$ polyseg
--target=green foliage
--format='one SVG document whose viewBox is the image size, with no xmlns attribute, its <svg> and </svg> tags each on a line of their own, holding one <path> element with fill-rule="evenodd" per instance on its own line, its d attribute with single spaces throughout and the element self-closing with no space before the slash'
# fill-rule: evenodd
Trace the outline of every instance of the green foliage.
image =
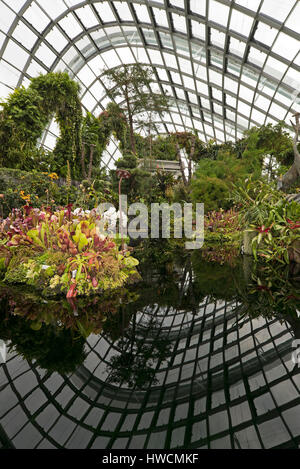
<svg viewBox="0 0 300 469">
<path fill-rule="evenodd" d="M 243 182 L 251 173 L 256 180 L 260 175 L 262 167 L 261 153 L 258 155 L 247 149 L 243 153 L 242 158 L 237 158 L 235 154 L 223 150 L 218 153 L 216 160 L 206 159 L 202 159 L 198 164 L 194 179 L 191 184 L 191 197 L 193 202 L 198 202 L 205 203 L 205 210 L 207 212 L 221 208 L 227 209 L 231 207 L 230 196 L 234 184 L 243 184 Z"/>
<path fill-rule="evenodd" d="M 34 156 L 36 152 L 36 144 L 47 124 L 54 115 L 60 127 L 60 135 L 53 153 L 53 158 L 56 164 L 50 169 L 65 177 L 67 170 L 67 161 L 71 162 L 74 175 L 80 176 L 79 156 L 81 145 L 81 139 L 80 135 L 82 114 L 79 98 L 79 85 L 74 81 L 70 79 L 67 73 L 50 73 L 32 79 L 28 90 L 23 87 L 17 89 L 10 95 L 1 112 L 0 129 L 1 161 L 2 166 L 8 166 L 25 170 L 34 167 Z"/>
<path fill-rule="evenodd" d="M 191 197 L 193 202 L 204 203 L 206 212 L 213 210 L 216 210 L 221 207 L 227 210 L 230 206 L 230 202 L 228 201 L 229 193 L 229 188 L 225 181 L 216 177 L 211 177 L 200 174 L 200 168 L 198 173 L 197 171 L 196 178 L 192 182 L 192 186 Z"/>
<path fill-rule="evenodd" d="M 37 141 L 46 125 L 48 120 L 46 116 L 41 111 L 43 99 L 36 90 L 31 88 L 27 89 L 21 87 L 13 92 L 9 97 L 8 101 L 3 104 L 3 110 L 1 111 L 0 130 L 1 160 L 1 165 L 9 164 L 12 167 L 26 168 L 28 157 L 34 149 Z"/>
<path fill-rule="evenodd" d="M 261 181 L 248 181 L 245 187 L 237 187 L 233 195 L 234 201 L 239 204 L 244 225 L 249 227 L 247 231 L 253 232 L 255 235 L 252 240 L 252 248 L 255 259 L 259 258 L 270 263 L 274 261 L 288 265 L 291 256 L 290 249 L 294 242 L 299 241 L 300 231 L 300 205 L 295 202 L 289 203 L 282 193 L 274 189 L 274 184 L 268 184 Z"/>
<path fill-rule="evenodd" d="M 204 202 L 206 205 L 206 211 L 214 210 L 221 208 L 228 209 L 231 205 L 229 199 L 233 188 L 233 184 L 242 186 L 245 179 L 251 175 L 253 180 L 257 180 L 261 177 L 265 156 L 274 157 L 278 164 L 290 164 L 293 157 L 292 139 L 284 129 L 285 124 L 282 121 L 275 125 L 270 124 L 260 127 L 254 127 L 245 133 L 245 137 L 234 144 L 230 142 L 221 145 L 217 145 L 210 141 L 203 149 L 201 158 L 198 164 L 194 179 L 191 185 L 191 197 L 194 202 Z M 285 172 L 280 166 L 275 168 L 273 163 L 273 167 L 268 168 L 268 176 L 275 178 L 281 173 Z"/>
<path fill-rule="evenodd" d="M 259 127 L 254 127 L 245 133 L 247 144 L 254 138 L 256 148 L 261 151 L 263 155 L 267 155 L 275 156 L 279 163 L 290 164 L 293 160 L 293 156 L 292 139 L 288 132 L 283 129 L 287 126 L 286 125 L 282 120 L 275 125 L 269 124 Z"/>
</svg>

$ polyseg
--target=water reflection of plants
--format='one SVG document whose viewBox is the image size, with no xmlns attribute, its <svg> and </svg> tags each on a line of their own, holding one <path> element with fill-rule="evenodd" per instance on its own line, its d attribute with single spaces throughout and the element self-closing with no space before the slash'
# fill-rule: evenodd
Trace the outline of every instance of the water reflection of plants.
<svg viewBox="0 0 300 469">
<path fill-rule="evenodd" d="M 118 317 L 120 306 L 133 301 L 137 298 L 136 294 L 124 289 L 116 291 L 113 295 L 105 295 L 84 300 L 83 298 L 58 301 L 46 301 L 34 293 L 21 291 L 16 288 L 0 287 L 0 304 L 2 312 L 0 318 L 0 339 L 10 342 L 10 348 L 14 349 L 30 362 L 35 360 L 39 366 L 46 369 L 50 372 L 55 371 L 62 373 L 68 373 L 74 371 L 85 359 L 84 347 L 85 339 L 93 333 L 98 334 L 104 330 L 113 337 L 120 337 L 122 330 L 116 326 L 115 316 Z"/>
<path fill-rule="evenodd" d="M 268 318 L 276 317 L 281 320 L 285 320 L 295 325 L 299 323 L 298 312 L 300 301 L 300 278 L 291 278 L 289 269 L 276 264 L 267 266 L 254 264 L 251 271 L 251 277 L 246 289 L 239 288 L 239 294 L 245 310 L 245 314 L 255 317 L 262 316 Z"/>
<path fill-rule="evenodd" d="M 79 365 L 83 363 L 86 357 L 84 350 L 84 343 L 85 341 L 83 337 L 74 337 L 73 332 L 69 329 L 62 328 L 55 325 L 41 324 L 36 331 L 35 324 L 30 321 L 25 321 L 23 317 L 6 314 L 1 313 L 0 330 L 0 336 L 2 340 L 10 342 L 9 346 L 9 350 L 14 350 L 30 363 L 34 362 L 40 367 L 51 373 L 55 371 L 64 374 L 73 372 Z M 3 304 L 3 298 L 1 302 Z"/>
<path fill-rule="evenodd" d="M 50 300 L 45 300 L 33 292 L 25 292 L 15 287 L 8 287 L 4 286 L 0 288 L 0 296 L 2 301 L 6 300 L 7 314 L 22 318 L 30 323 L 30 327 L 34 330 L 39 330 L 44 325 L 55 326 L 62 329 L 67 329 L 72 331 L 75 337 L 82 336 L 86 338 L 92 333 L 97 334 L 101 333 L 106 322 L 110 323 L 111 318 L 118 313 L 121 305 L 127 304 L 136 300 L 138 296 L 135 292 L 130 292 L 125 288 L 116 290 L 112 293 L 85 299 L 84 298 L 66 299 L 60 301 Z"/>
</svg>

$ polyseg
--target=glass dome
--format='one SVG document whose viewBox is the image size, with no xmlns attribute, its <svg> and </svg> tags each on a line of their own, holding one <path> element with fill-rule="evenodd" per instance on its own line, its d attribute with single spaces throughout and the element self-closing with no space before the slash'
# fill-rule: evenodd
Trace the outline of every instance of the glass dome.
<svg viewBox="0 0 300 469">
<path fill-rule="evenodd" d="M 163 122 L 157 122 L 157 132 L 162 134 L 176 131 L 195 130 L 203 141 L 214 139 L 219 142 L 239 139 L 245 130 L 253 126 L 283 120 L 287 122 L 296 111 L 300 96 L 300 65 L 299 38 L 300 2 L 296 0 L 166 0 L 87 1 L 66 0 L 0 0 L 0 96 L 3 101 L 14 88 L 27 84 L 31 77 L 51 71 L 66 71 L 80 83 L 83 109 L 98 115 L 106 106 L 109 100 L 103 79 L 103 69 L 139 62 L 153 67 L 155 82 L 154 91 L 167 92 L 171 98 L 171 107 Z M 44 135 L 41 144 L 52 149 L 59 129 L 53 121 Z M 104 164 L 111 166 L 119 156 L 117 142 L 112 140 L 103 158 Z"/>
</svg>

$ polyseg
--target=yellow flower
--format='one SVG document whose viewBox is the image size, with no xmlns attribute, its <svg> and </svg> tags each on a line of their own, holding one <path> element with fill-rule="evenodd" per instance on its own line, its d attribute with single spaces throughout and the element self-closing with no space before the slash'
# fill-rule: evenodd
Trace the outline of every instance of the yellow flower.
<svg viewBox="0 0 300 469">
<path fill-rule="evenodd" d="M 53 180 L 56 180 L 60 178 L 58 176 L 55 172 L 53 173 L 48 174 L 48 177 Z"/>
</svg>

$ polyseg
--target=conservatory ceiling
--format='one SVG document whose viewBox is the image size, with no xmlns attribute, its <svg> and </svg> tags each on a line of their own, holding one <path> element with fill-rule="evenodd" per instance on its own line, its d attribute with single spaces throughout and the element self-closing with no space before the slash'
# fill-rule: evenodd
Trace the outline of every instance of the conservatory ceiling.
<svg viewBox="0 0 300 469">
<path fill-rule="evenodd" d="M 300 12 L 300 0 L 128 0 L 124 1 L 32 0 L 0 0 L 0 96 L 2 101 L 16 87 L 28 84 L 30 78 L 50 71 L 68 71 L 81 85 L 83 108 L 97 115 L 104 109 L 109 101 L 102 77 L 103 69 L 137 62 L 153 66 L 155 77 L 154 92 L 168 93 L 171 98 L 170 112 L 157 122 L 157 133 L 165 133 L 195 129 L 205 142 L 213 138 L 218 142 L 234 140 L 240 137 L 245 129 L 256 125 L 283 120 L 288 121 L 299 108 L 300 96 L 300 36 L 299 32 Z M 52 148 L 58 131 L 53 121 L 41 142 L 47 147 Z M 117 143 L 112 141 L 104 157 L 105 164 L 111 165 L 118 156 Z"/>
</svg>

